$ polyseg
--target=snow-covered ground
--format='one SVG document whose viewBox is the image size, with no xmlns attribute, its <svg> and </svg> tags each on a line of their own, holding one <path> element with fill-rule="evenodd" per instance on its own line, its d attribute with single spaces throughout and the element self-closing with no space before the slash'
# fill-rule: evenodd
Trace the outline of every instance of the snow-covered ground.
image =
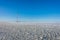
<svg viewBox="0 0 60 40">
<path fill-rule="evenodd" d="M 0 22 L 0 40 L 60 40 L 60 23 L 19 23 L 5 22 Z"/>
</svg>

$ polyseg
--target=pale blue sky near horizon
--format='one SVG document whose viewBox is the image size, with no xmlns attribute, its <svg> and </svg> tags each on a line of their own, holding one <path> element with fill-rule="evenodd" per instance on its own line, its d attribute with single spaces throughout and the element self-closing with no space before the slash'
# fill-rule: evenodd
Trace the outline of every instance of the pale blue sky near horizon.
<svg viewBox="0 0 60 40">
<path fill-rule="evenodd" d="M 40 22 L 38 21 L 45 22 L 60 22 L 60 0 L 0 0 L 0 21 L 16 21 L 17 17 L 16 19 L 17 15 L 18 12 L 19 16 L 19 20 L 22 21 L 33 21 L 38 22 L 36 21 Z M 17 10 L 17 8 L 18 8 L 18 9 Z"/>
</svg>

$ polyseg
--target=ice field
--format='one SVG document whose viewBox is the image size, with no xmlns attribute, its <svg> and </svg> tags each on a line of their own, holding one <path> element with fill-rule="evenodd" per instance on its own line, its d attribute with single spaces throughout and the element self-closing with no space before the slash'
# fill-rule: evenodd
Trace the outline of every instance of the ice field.
<svg viewBox="0 0 60 40">
<path fill-rule="evenodd" d="M 0 23 L 0 40 L 60 40 L 60 23 L 45 23 L 33 24 L 29 25 L 31 24 L 21 24 L 23 25 L 19 24 L 7 23 Z"/>
</svg>

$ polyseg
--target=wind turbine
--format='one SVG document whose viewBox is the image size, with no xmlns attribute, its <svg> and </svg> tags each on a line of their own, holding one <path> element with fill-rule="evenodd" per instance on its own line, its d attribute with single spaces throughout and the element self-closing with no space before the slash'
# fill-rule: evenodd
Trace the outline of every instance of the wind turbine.
<svg viewBox="0 0 60 40">
<path fill-rule="evenodd" d="M 17 20 L 16 21 L 17 23 L 20 22 L 19 19 L 19 2 L 17 0 L 17 18 L 16 16 Z"/>
</svg>

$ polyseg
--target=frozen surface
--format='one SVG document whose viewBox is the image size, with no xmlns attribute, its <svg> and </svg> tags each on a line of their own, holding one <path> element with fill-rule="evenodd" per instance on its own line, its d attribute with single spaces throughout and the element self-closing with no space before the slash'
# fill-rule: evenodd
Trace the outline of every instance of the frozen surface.
<svg viewBox="0 0 60 40">
<path fill-rule="evenodd" d="M 32 25 L 28 24 L 27 25 L 21 24 L 23 25 L 19 24 L 7 23 L 0 23 L 0 40 L 60 40 L 60 24 L 58 23 L 46 23 L 34 24 L 30 24 Z"/>
</svg>

